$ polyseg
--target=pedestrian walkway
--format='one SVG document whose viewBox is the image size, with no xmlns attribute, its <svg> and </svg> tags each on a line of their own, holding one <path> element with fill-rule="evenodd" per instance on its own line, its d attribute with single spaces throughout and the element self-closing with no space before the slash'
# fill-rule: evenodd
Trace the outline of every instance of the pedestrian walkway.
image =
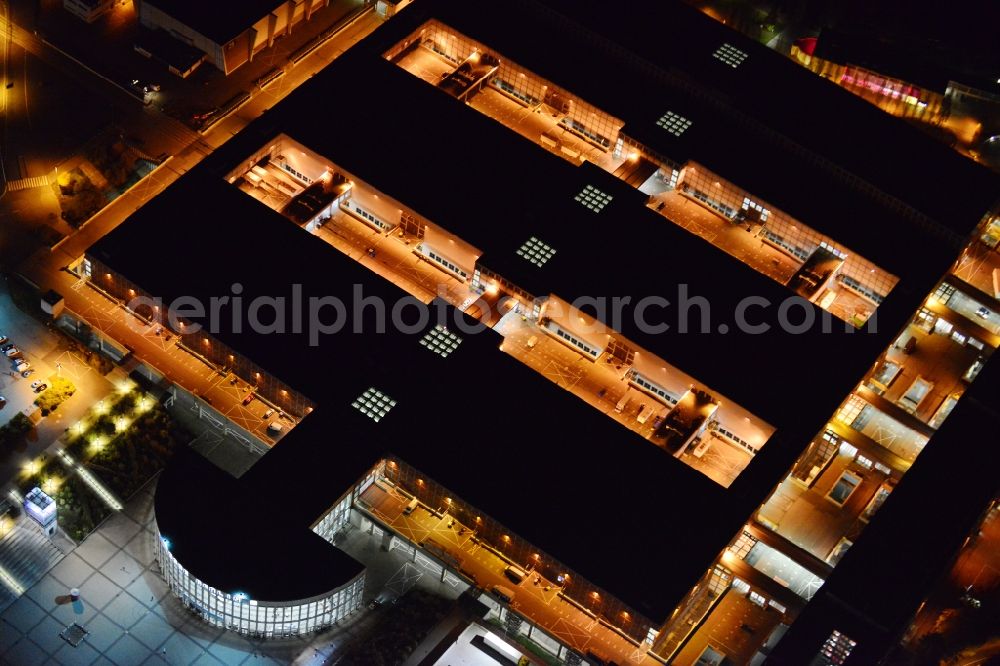
<svg viewBox="0 0 1000 666">
<path fill-rule="evenodd" d="M 0 610 L 4 609 L 12 603 L 28 588 L 35 584 L 54 566 L 63 558 L 64 554 L 73 548 L 73 543 L 60 535 L 50 539 L 34 521 L 23 515 L 0 541 Z"/>
<path fill-rule="evenodd" d="M 155 560 L 155 537 L 152 506 L 155 482 L 151 482 L 137 492 L 121 512 L 110 517 L 90 536 L 40 578 L 22 586 L 28 589 L 0 615 L 0 664 L 30 666 L 54 663 L 69 664 L 115 664 L 122 666 L 141 664 L 214 665 L 320 664 L 347 640 L 356 639 L 361 623 L 370 616 L 360 612 L 331 630 L 304 637 L 276 640 L 253 640 L 208 624 L 185 608 L 166 586 Z M 59 633 L 75 622 L 87 632 L 79 646 L 73 647 Z M 80 589 L 80 599 L 74 602 L 68 595 L 72 587 Z"/>
<path fill-rule="evenodd" d="M 38 176 L 7 181 L 7 187 L 8 191 L 17 191 L 34 188 L 48 186 L 50 183 L 50 175 L 47 174 L 42 176 Z"/>
</svg>

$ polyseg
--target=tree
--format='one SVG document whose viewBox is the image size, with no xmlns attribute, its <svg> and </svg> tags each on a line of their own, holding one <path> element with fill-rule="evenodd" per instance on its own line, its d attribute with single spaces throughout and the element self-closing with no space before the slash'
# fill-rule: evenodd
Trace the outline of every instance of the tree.
<svg viewBox="0 0 1000 666">
<path fill-rule="evenodd" d="M 28 432 L 33 428 L 33 424 L 24 414 L 19 412 L 6 424 L 0 428 L 0 448 L 5 448 L 15 444 Z"/>
</svg>

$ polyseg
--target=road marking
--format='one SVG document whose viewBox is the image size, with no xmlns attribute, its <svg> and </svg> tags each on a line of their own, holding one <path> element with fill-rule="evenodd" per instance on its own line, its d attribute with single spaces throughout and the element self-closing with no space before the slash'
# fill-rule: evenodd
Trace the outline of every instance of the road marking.
<svg viewBox="0 0 1000 666">
<path fill-rule="evenodd" d="M 39 187 L 43 187 L 49 185 L 49 175 L 44 175 L 8 181 L 8 191 L 17 191 Z"/>
</svg>

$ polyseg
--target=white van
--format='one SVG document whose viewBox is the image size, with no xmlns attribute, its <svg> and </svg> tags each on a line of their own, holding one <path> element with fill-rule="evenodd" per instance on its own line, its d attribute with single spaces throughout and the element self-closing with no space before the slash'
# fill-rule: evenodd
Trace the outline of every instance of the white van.
<svg viewBox="0 0 1000 666">
<path fill-rule="evenodd" d="M 403 510 L 403 515 L 409 515 L 417 508 L 419 504 L 417 499 L 413 498 L 407 505 Z"/>
<path fill-rule="evenodd" d="M 518 567 L 512 565 L 507 567 L 504 571 L 505 576 L 509 579 L 516 585 L 520 584 L 527 576 L 528 573 Z"/>
<path fill-rule="evenodd" d="M 492 594 L 504 602 L 508 604 L 512 601 L 515 595 L 515 592 L 506 587 L 499 585 L 494 585 L 491 589 Z"/>
</svg>

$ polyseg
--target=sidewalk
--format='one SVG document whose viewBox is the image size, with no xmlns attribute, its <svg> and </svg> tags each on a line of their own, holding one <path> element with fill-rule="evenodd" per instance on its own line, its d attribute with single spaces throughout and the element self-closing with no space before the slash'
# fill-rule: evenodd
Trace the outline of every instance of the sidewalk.
<svg viewBox="0 0 1000 666">
<path fill-rule="evenodd" d="M 353 637 L 368 614 L 357 614 L 344 625 L 306 638 L 256 641 L 210 625 L 193 615 L 166 587 L 155 561 L 152 505 L 155 479 L 139 491 L 128 503 L 123 512 L 113 515 L 0 615 L 0 663 L 33 666 L 51 663 L 72 664 L 98 663 L 131 666 L 138 664 L 210 665 L 321 663 L 334 647 Z M 71 623 L 79 623 L 88 633 L 78 647 L 73 647 L 58 634 Z M 73 586 L 81 590 L 81 600 L 71 603 L 66 595 Z"/>
</svg>

